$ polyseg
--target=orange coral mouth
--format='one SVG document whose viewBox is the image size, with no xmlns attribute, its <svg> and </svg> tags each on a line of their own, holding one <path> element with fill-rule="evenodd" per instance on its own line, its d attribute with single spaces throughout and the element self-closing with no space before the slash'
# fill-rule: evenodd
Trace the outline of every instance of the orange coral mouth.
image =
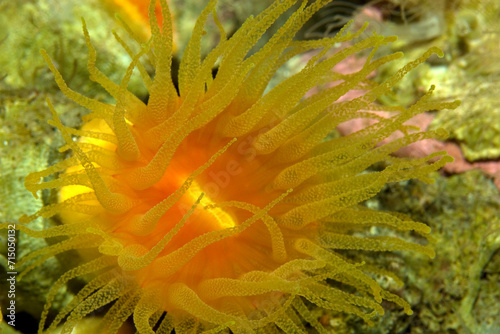
<svg viewBox="0 0 500 334">
<path fill-rule="evenodd" d="M 256 209 L 266 205 L 283 192 L 279 191 L 269 192 L 264 189 L 275 176 L 275 172 L 260 172 L 260 181 L 255 178 L 262 165 L 266 163 L 267 158 L 257 157 L 250 150 L 253 137 L 249 136 L 240 143 L 237 141 L 194 180 L 190 180 L 189 186 L 168 211 L 168 215 L 162 216 L 155 225 L 154 229 L 147 232 L 137 229 L 137 222 L 151 209 L 183 187 L 191 174 L 217 152 L 213 140 L 207 143 L 197 140 L 204 137 L 198 131 L 191 133 L 176 151 L 162 178 L 157 182 L 145 190 L 135 190 L 130 187 L 122 187 L 120 192 L 141 203 L 125 214 L 115 214 L 103 211 L 94 221 L 105 230 L 109 237 L 119 241 L 122 249 L 133 250 L 135 257 L 144 255 L 160 243 L 163 237 L 174 230 L 180 221 L 188 217 L 182 227 L 177 230 L 168 243 L 157 255 L 159 259 L 152 262 L 147 269 L 133 274 L 137 282 L 144 287 L 152 286 L 157 282 L 172 284 L 181 282 L 201 294 L 198 287 L 204 280 L 222 277 L 238 277 L 256 266 L 271 271 L 277 268 L 284 260 L 285 254 L 277 255 L 276 246 L 283 241 L 273 241 L 269 229 L 263 222 L 257 221 L 243 231 L 200 249 L 197 254 L 178 267 L 175 273 L 167 275 L 155 263 L 193 241 L 209 233 L 233 229 L 252 217 L 252 205 Z M 70 185 L 60 188 L 60 202 L 89 191 L 87 187 Z M 89 131 L 109 133 L 111 129 L 103 122 L 91 121 L 83 129 Z M 107 150 L 116 150 L 116 145 L 91 138 L 83 138 L 81 144 L 92 144 Z M 62 213 L 61 220 L 65 223 L 72 224 L 75 220 L 75 215 Z M 109 175 L 124 185 L 126 172 Z M 162 306 L 167 310 L 172 310 L 176 308 L 164 301 Z M 67 171 L 73 173 L 84 170 L 80 165 Z M 310 236 L 314 234 L 315 225 L 311 224 Z M 241 208 L 234 208 L 236 202 L 242 204 Z M 131 169 L 135 163 L 129 163 L 126 169 Z M 225 206 L 219 204 L 230 203 L 234 204 Z M 221 143 L 228 140 L 220 138 Z M 193 210 L 194 202 L 197 207 Z"/>
</svg>

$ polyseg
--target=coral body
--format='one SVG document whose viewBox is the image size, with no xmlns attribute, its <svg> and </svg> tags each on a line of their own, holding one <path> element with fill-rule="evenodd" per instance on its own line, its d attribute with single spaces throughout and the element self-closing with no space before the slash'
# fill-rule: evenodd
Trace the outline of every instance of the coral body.
<svg viewBox="0 0 500 334">
<path fill-rule="evenodd" d="M 452 160 L 442 151 L 417 160 L 391 157 L 391 153 L 413 142 L 429 138 L 445 138 L 446 131 L 413 132 L 403 122 L 429 109 L 455 108 L 459 102 L 428 102 L 432 89 L 410 108 L 391 107 L 392 117 L 382 118 L 373 113 L 381 108 L 373 102 L 386 93 L 409 71 L 439 49 L 431 49 L 378 86 L 365 78 L 380 65 L 400 57 L 399 52 L 374 60 L 375 49 L 395 39 L 376 35 L 354 42 L 363 30 L 351 33 L 346 26 L 337 36 L 311 41 L 293 41 L 294 35 L 311 16 L 329 1 L 303 2 L 275 35 L 256 53 L 249 52 L 262 35 L 296 0 L 277 1 L 257 17 L 250 17 L 231 38 L 227 38 L 215 14 L 215 1 L 210 1 L 198 19 L 180 65 L 178 91 L 171 80 L 172 44 L 171 17 L 166 2 L 161 0 L 163 27 L 161 29 L 154 15 L 155 1 L 149 7 L 152 38 L 135 56 L 121 83 L 115 84 L 96 68 L 96 55 L 84 22 L 84 32 L 89 50 L 88 66 L 91 76 L 117 100 L 113 106 L 71 91 L 46 53 L 42 52 L 63 94 L 91 111 L 84 119 L 85 125 L 79 130 L 63 126 L 49 100 L 54 126 L 59 129 L 73 155 L 49 168 L 27 175 L 25 185 L 35 195 L 42 189 L 59 189 L 59 202 L 44 207 L 34 215 L 21 217 L 18 229 L 32 236 L 48 238 L 67 236 L 65 240 L 29 254 L 21 262 L 25 274 L 50 257 L 68 250 L 79 250 L 86 261 L 59 277 L 48 296 L 38 332 L 43 332 L 50 306 L 60 288 L 73 278 L 86 277 L 88 283 L 49 325 L 49 332 L 66 318 L 62 332 L 69 334 L 77 322 L 94 310 L 113 302 L 103 319 L 103 332 L 115 333 L 131 314 L 139 333 L 176 333 L 231 330 L 236 333 L 284 331 L 291 334 L 305 332 L 304 321 L 323 334 L 326 330 L 313 316 L 304 300 L 326 309 L 357 314 L 369 323 L 374 315 L 384 313 L 380 303 L 385 299 L 401 306 L 411 315 L 409 303 L 380 287 L 372 276 L 381 274 L 401 282 L 388 271 L 349 258 L 341 250 L 385 251 L 414 250 L 434 257 L 433 247 L 390 236 L 367 237 L 363 232 L 374 226 L 420 234 L 424 243 L 430 227 L 397 213 L 372 211 L 358 204 L 379 192 L 385 184 L 414 178 L 432 182 L 426 175 Z M 313 49 L 321 49 L 302 70 L 265 93 L 271 75 L 292 57 Z M 211 12 L 220 30 L 221 42 L 202 60 L 199 52 L 205 20 Z M 332 139 L 327 136 L 339 123 L 358 118 L 375 118 L 378 122 L 346 137 Z M 365 49 L 373 49 L 363 67 L 347 76 L 330 71 L 336 64 Z M 151 97 L 146 105 L 126 89 L 134 67 L 138 68 Z M 63 224 L 37 232 L 25 225 L 40 217 L 50 218 L 58 214 Z M 337 79 L 341 83 L 304 98 L 309 89 Z M 147 54 L 157 70 L 151 79 L 139 59 Z M 395 131 L 402 131 L 405 136 L 377 147 L 378 143 Z M 352 100 L 337 101 L 347 93 L 362 88 L 366 93 Z M 364 173 L 369 166 L 384 160 L 388 167 L 379 172 Z M 326 52 L 337 43 L 353 42 L 328 58 Z M 218 71 L 214 79 L 212 70 L 218 63 Z M 42 179 L 57 174 L 54 180 Z"/>
<path fill-rule="evenodd" d="M 149 6 L 150 0 L 104 0 L 110 5 L 117 8 L 125 14 L 133 24 L 137 25 L 138 31 L 143 35 L 149 36 L 151 32 L 147 28 L 148 24 Z M 161 7 L 158 2 L 155 7 L 155 14 L 161 28 L 162 20 L 161 11 Z"/>
</svg>

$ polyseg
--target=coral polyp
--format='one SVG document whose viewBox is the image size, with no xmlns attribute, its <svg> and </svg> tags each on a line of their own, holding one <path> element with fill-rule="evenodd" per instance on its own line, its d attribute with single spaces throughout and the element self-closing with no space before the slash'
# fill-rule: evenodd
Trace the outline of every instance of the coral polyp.
<svg viewBox="0 0 500 334">
<path fill-rule="evenodd" d="M 97 57 L 84 21 L 83 28 L 89 52 L 90 79 L 100 84 L 117 102 L 112 105 L 82 95 L 69 88 L 46 52 L 42 52 L 63 94 L 90 111 L 81 130 L 64 126 L 49 100 L 54 126 L 60 131 L 72 156 L 54 165 L 26 176 L 25 187 L 35 195 L 43 189 L 59 189 L 59 202 L 46 206 L 32 216 L 21 216 L 19 229 L 30 236 L 49 238 L 67 236 L 64 240 L 30 254 L 23 259 L 24 275 L 51 256 L 77 249 L 85 261 L 60 277 L 49 292 L 38 332 L 53 330 L 63 322 L 62 333 L 70 333 L 73 327 L 93 310 L 111 304 L 103 319 L 103 333 L 115 333 L 131 315 L 139 333 L 179 333 L 230 331 L 235 333 L 268 332 L 304 333 L 306 322 L 322 334 L 327 331 L 310 311 L 311 303 L 325 309 L 353 313 L 370 323 L 375 315 L 385 313 L 380 304 L 384 300 L 395 303 L 411 314 L 409 303 L 379 286 L 373 275 L 387 275 L 400 282 L 392 273 L 349 256 L 344 250 L 379 251 L 416 251 L 434 257 L 434 251 L 426 241 L 431 228 L 400 213 L 374 211 L 360 204 L 375 195 L 388 183 L 412 179 L 433 182 L 427 175 L 453 160 L 442 151 L 420 159 L 397 158 L 390 154 L 418 140 L 447 137 L 444 130 L 420 132 L 403 124 L 415 115 L 430 110 L 456 107 L 458 102 L 430 102 L 433 87 L 413 106 L 384 108 L 393 116 L 385 118 L 376 115 L 381 108 L 375 101 L 390 90 L 409 71 L 440 50 L 434 47 L 379 85 L 366 78 L 381 65 L 401 57 L 400 52 L 376 58 L 375 51 L 396 38 L 376 35 L 359 40 L 363 28 L 353 32 L 346 25 L 336 36 L 308 41 L 293 40 L 295 34 L 313 14 L 330 1 L 299 1 L 300 5 L 263 47 L 252 50 L 270 26 L 298 1 L 292 0 L 277 1 L 262 13 L 249 19 L 229 39 L 216 16 L 215 1 L 210 1 L 197 20 L 180 64 L 177 88 L 172 79 L 172 40 L 171 17 L 166 1 L 161 0 L 162 18 L 161 29 L 154 13 L 156 2 L 152 1 L 149 8 L 152 37 L 133 58 L 120 84 L 113 83 L 96 67 Z M 68 281 L 81 276 L 88 282 L 48 325 L 46 320 L 57 293 Z M 267 90 L 271 77 L 290 59 L 309 50 L 319 50 L 299 72 Z M 202 59 L 200 46 L 206 20 L 211 13 L 220 31 L 220 43 Z M 378 122 L 346 137 L 329 136 L 338 124 L 357 118 L 374 119 Z M 355 73 L 341 74 L 332 70 L 337 64 L 368 49 L 365 65 Z M 150 96 L 147 104 L 126 89 L 135 67 L 139 70 Z M 389 235 L 370 236 L 365 232 L 374 226 L 421 235 L 422 244 Z M 38 232 L 25 225 L 40 217 L 50 218 L 58 215 L 62 224 Z M 307 91 L 333 81 L 340 83 L 305 98 Z M 155 68 L 154 78 L 148 74 L 141 62 L 147 56 Z M 360 98 L 338 101 L 352 90 L 364 91 Z M 383 145 L 377 144 L 398 130 L 404 136 Z M 377 162 L 385 162 L 385 169 L 375 172 L 365 170 Z M 330 51 L 340 43 L 349 43 L 334 53 Z M 214 78 L 212 68 L 219 67 Z"/>
</svg>

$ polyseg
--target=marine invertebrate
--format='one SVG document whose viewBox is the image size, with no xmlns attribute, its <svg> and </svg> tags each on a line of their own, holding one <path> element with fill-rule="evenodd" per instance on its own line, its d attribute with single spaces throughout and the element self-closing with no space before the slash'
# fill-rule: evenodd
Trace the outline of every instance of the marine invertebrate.
<svg viewBox="0 0 500 334">
<path fill-rule="evenodd" d="M 135 31 L 141 36 L 148 36 L 149 38 L 151 32 L 147 28 L 149 25 L 148 14 L 149 16 L 149 0 L 105 0 L 104 2 L 110 7 L 119 12 L 124 14 L 135 27 Z M 159 3 L 156 3 L 155 10 L 155 14 L 159 22 L 160 29 L 162 24 L 161 15 L 161 8 Z"/>
<path fill-rule="evenodd" d="M 374 59 L 376 49 L 396 38 L 375 35 L 359 41 L 325 58 L 327 51 L 337 43 L 355 40 L 363 31 L 351 32 L 345 26 L 337 36 L 313 41 L 293 41 L 294 34 L 327 1 L 303 2 L 273 37 L 257 52 L 249 54 L 260 37 L 296 0 L 277 1 L 258 16 L 249 18 L 233 36 L 228 39 L 214 11 L 216 1 L 210 1 L 197 21 L 180 65 L 178 92 L 171 79 L 172 39 L 169 9 L 165 0 L 161 0 L 163 27 L 159 26 L 154 14 L 155 0 L 149 7 L 152 39 L 135 55 L 120 85 L 112 82 L 96 68 L 96 54 L 84 22 L 83 27 L 89 51 L 88 68 L 92 79 L 102 85 L 117 101 L 113 106 L 71 91 L 47 54 L 42 52 L 63 94 L 90 110 L 82 129 L 65 128 L 48 100 L 54 119 L 50 122 L 60 130 L 73 156 L 44 170 L 28 174 L 25 183 L 34 196 L 42 189 L 60 189 L 60 200 L 33 215 L 21 217 L 19 229 L 34 237 L 68 236 L 65 240 L 34 252 L 23 258 L 24 274 L 52 256 L 75 248 L 87 260 L 58 278 L 48 296 L 38 332 L 43 332 L 50 306 L 59 289 L 74 277 L 89 276 L 87 285 L 59 313 L 49 326 L 49 331 L 66 319 L 62 332 L 69 333 L 74 324 L 95 309 L 113 303 L 104 318 L 103 332 L 115 333 L 131 314 L 139 333 L 157 333 L 231 330 L 236 333 L 282 329 L 288 333 L 305 331 L 302 319 L 321 332 L 326 332 L 309 311 L 304 299 L 324 308 L 357 314 L 368 322 L 375 314 L 382 314 L 381 300 L 392 301 L 411 313 L 409 305 L 399 297 L 381 288 L 370 274 L 392 275 L 385 270 L 352 260 L 340 251 L 347 249 L 371 251 L 414 250 L 434 257 L 432 247 L 389 236 L 365 237 L 352 234 L 376 226 L 428 235 L 430 228 L 401 214 L 372 211 L 358 204 L 374 195 L 387 183 L 414 178 L 429 182 L 427 175 L 452 159 L 441 151 L 420 159 L 391 158 L 389 154 L 414 141 L 447 136 L 445 131 L 412 132 L 403 122 L 428 109 L 453 108 L 458 103 L 428 102 L 432 89 L 410 108 L 392 107 L 393 117 L 383 119 L 371 112 L 380 109 L 373 101 L 387 92 L 409 71 L 439 49 L 433 48 L 378 85 L 365 79 L 376 67 L 402 56 L 398 53 Z M 292 57 L 310 49 L 322 50 L 299 72 L 265 93 L 266 85 L 277 69 Z M 199 54 L 204 23 L 211 12 L 220 29 L 221 41 L 203 60 Z M 359 117 L 378 119 L 377 123 L 344 138 L 328 139 L 328 134 L 340 123 Z M 345 75 L 332 72 L 331 68 L 351 55 L 369 48 L 373 50 L 361 70 Z M 151 97 L 146 105 L 126 90 L 133 68 L 138 67 Z M 37 232 L 24 225 L 35 219 L 58 215 L 64 224 Z M 335 79 L 342 83 L 303 99 L 307 90 Z M 154 79 L 150 78 L 139 61 L 148 54 L 155 65 Z M 354 100 L 335 102 L 353 89 L 367 89 L 366 93 Z M 399 129 L 405 136 L 377 148 L 375 144 Z M 380 172 L 364 173 L 367 167 L 382 160 L 389 165 Z M 216 77 L 211 76 L 214 64 L 220 64 Z M 345 289 L 328 284 L 326 280 L 340 283 Z M 42 179 L 57 174 L 54 180 Z"/>
</svg>

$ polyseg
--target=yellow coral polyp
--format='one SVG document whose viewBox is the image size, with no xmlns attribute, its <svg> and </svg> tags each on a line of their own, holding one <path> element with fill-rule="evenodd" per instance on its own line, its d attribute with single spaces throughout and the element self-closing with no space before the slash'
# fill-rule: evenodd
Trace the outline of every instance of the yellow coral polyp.
<svg viewBox="0 0 500 334">
<path fill-rule="evenodd" d="M 434 257 L 433 247 L 390 236 L 369 237 L 351 233 L 379 226 L 403 232 L 412 230 L 426 238 L 431 229 L 401 214 L 371 210 L 359 204 L 377 194 L 387 183 L 417 178 L 430 183 L 427 175 L 453 160 L 442 151 L 420 159 L 395 158 L 390 154 L 410 143 L 429 138 L 445 138 L 446 131 L 410 132 L 404 123 L 415 115 L 432 109 L 455 108 L 459 102 L 430 102 L 431 90 L 410 108 L 396 107 L 392 116 L 384 119 L 370 112 L 380 110 L 374 101 L 391 90 L 406 73 L 440 50 L 433 48 L 380 84 L 367 81 L 367 76 L 381 65 L 402 56 L 398 53 L 374 59 L 375 50 L 395 39 L 376 35 L 358 40 L 363 29 L 352 33 L 346 26 L 335 36 L 312 41 L 292 40 L 297 30 L 328 1 L 320 0 L 309 4 L 305 1 L 259 51 L 249 53 L 268 28 L 297 1 L 277 1 L 256 17 L 250 17 L 232 37 L 228 39 L 215 14 L 216 1 L 210 1 L 199 17 L 179 67 L 178 92 L 171 79 L 172 37 L 170 13 L 165 0 L 161 0 L 163 28 L 159 26 L 154 14 L 155 0 L 149 6 L 152 37 L 134 57 L 120 85 L 112 82 L 96 68 L 97 57 L 84 22 L 84 33 L 89 51 L 89 77 L 104 87 L 116 100 L 115 106 L 84 96 L 70 89 L 46 53 L 41 51 L 65 96 L 90 110 L 82 130 L 64 127 L 49 100 L 54 126 L 60 130 L 72 157 L 26 177 L 26 187 L 35 195 L 40 189 L 59 189 L 60 201 L 45 207 L 32 216 L 22 216 L 19 229 L 34 237 L 67 237 L 67 239 L 29 254 L 20 264 L 27 266 L 22 276 L 50 257 L 68 250 L 94 249 L 99 254 L 65 273 L 53 284 L 40 320 L 39 333 L 45 332 L 47 316 L 58 290 L 74 277 L 91 277 L 85 287 L 58 314 L 48 328 L 48 333 L 64 321 L 62 333 L 70 333 L 74 325 L 93 310 L 112 303 L 103 320 L 103 333 L 115 333 L 131 315 L 139 333 L 181 333 L 231 331 L 235 333 L 272 332 L 306 333 L 305 322 L 321 333 L 327 333 L 304 301 L 326 309 L 357 314 L 370 324 L 373 316 L 384 313 L 380 303 L 385 300 L 398 304 L 410 315 L 410 306 L 403 299 L 381 288 L 372 275 L 392 275 L 387 271 L 346 256 L 341 250 L 386 251 L 413 250 Z M 290 59 L 314 48 L 320 51 L 301 70 L 265 93 L 271 76 Z M 212 13 L 220 30 L 221 42 L 202 60 L 200 43 L 206 19 Z M 375 118 L 377 123 L 346 137 L 332 139 L 329 135 L 339 123 L 358 118 Z M 332 67 L 366 49 L 372 49 L 363 67 L 350 75 L 335 73 Z M 150 95 L 147 105 L 127 90 L 128 80 L 137 66 Z M 40 217 L 49 218 L 59 214 L 64 224 L 41 231 L 30 230 L 26 224 Z M 309 97 L 304 97 L 312 88 L 340 79 L 340 84 Z M 140 63 L 146 55 L 156 68 L 153 79 Z M 353 100 L 338 102 L 339 98 L 361 88 L 365 94 Z M 384 160 L 388 166 L 380 172 L 365 172 L 369 166 Z M 377 147 L 382 140 L 399 130 L 403 137 Z M 328 57 L 326 52 L 343 41 L 351 43 Z M 49 175 L 60 175 L 52 181 L 42 180 Z M 350 286 L 355 293 L 344 291 L 340 286 Z M 212 69 L 218 64 L 218 72 L 213 78 Z M 336 287 L 326 281 L 341 283 Z"/>
</svg>

